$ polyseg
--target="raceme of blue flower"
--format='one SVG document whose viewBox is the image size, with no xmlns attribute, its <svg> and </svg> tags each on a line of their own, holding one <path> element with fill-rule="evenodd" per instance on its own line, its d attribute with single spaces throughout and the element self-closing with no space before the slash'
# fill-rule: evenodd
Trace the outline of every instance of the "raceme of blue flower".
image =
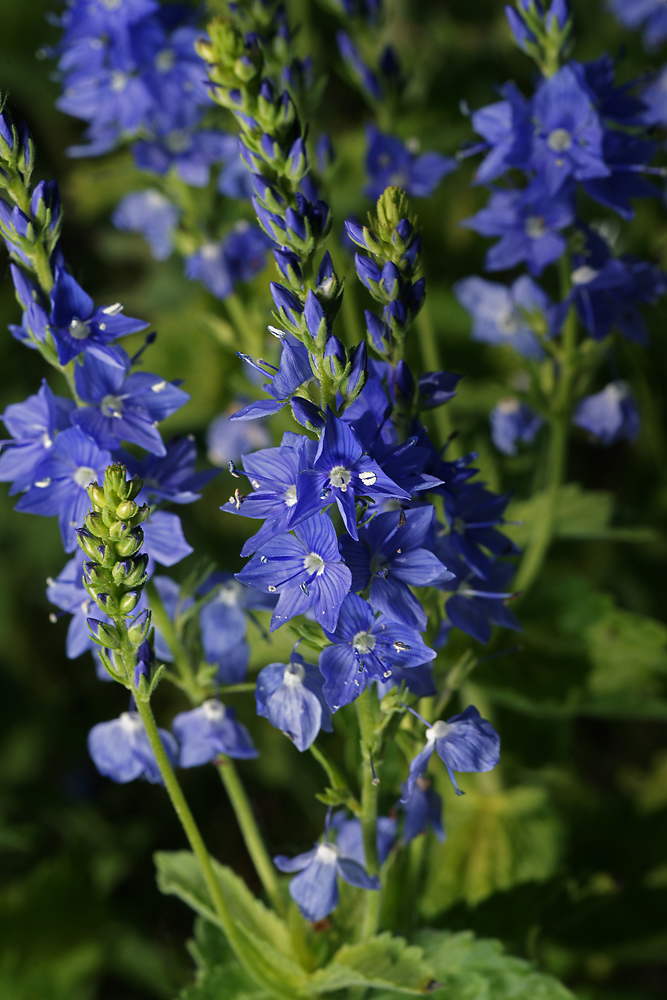
<svg viewBox="0 0 667 1000">
<path fill-rule="evenodd" d="M 435 750 L 445 766 L 457 794 L 463 794 L 452 772 L 485 772 L 493 769 L 499 761 L 500 751 L 500 739 L 492 725 L 480 716 L 479 711 L 473 705 L 446 721 L 438 720 L 426 730 L 426 745 L 411 762 L 409 775 L 403 798 L 403 802 L 409 802 L 417 779 L 423 778 L 432 755 Z"/>
<path fill-rule="evenodd" d="M 257 714 L 268 719 L 271 724 L 285 733 L 300 751 L 308 749 L 321 730 L 332 732 L 331 715 L 323 694 L 323 678 L 317 667 L 307 661 L 294 650 L 289 664 L 273 663 L 263 668 L 258 675 L 256 693 Z"/>
</svg>

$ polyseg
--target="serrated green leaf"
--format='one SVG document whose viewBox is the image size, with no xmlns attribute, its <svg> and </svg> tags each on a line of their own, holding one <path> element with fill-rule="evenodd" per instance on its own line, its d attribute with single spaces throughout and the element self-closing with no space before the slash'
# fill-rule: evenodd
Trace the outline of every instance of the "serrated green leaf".
<svg viewBox="0 0 667 1000">
<path fill-rule="evenodd" d="M 574 1000 L 571 992 L 554 978 L 539 972 L 527 962 L 504 953 L 502 946 L 497 940 L 475 938 L 471 932 L 453 934 L 431 930 L 425 930 L 417 934 L 415 940 L 424 951 L 425 958 L 433 964 L 438 982 L 442 983 L 442 989 L 435 990 L 432 995 L 447 1000 Z M 385 1000 L 376 996 L 373 1000 Z"/>
<path fill-rule="evenodd" d="M 427 991 L 434 978 L 433 970 L 429 964 L 423 961 L 422 949 L 412 946 L 403 939 L 385 933 L 365 942 L 341 947 L 327 966 L 313 974 L 308 990 L 308 994 L 328 993 L 351 987 L 360 987 L 385 989 L 390 988 L 394 993 L 418 995 Z"/>
<path fill-rule="evenodd" d="M 219 928 L 203 918 L 198 918 L 195 924 L 195 940 L 188 942 L 188 949 L 195 959 L 197 966 L 195 983 L 182 991 L 179 996 L 179 1000 L 226 1000 L 271 1000 L 271 995 L 255 984 L 236 959 Z"/>
<path fill-rule="evenodd" d="M 253 971 L 258 982 L 270 985 L 277 995 L 285 997 L 300 991 L 307 984 L 308 974 L 299 964 L 293 951 L 287 926 L 275 913 L 264 906 L 250 891 L 243 881 L 229 869 L 212 860 L 213 870 L 230 912 L 235 932 L 239 937 L 234 946 L 241 954 L 245 968 Z M 199 866 L 193 854 L 187 851 L 173 852 L 157 852 L 154 856 L 157 872 L 157 886 L 163 893 L 176 895 L 209 921 L 220 926 L 217 914 L 214 910 Z"/>
<path fill-rule="evenodd" d="M 547 879 L 557 867 L 560 855 L 560 828 L 544 791 L 536 788 L 516 788 L 493 795 L 482 795 L 471 789 L 447 815 L 447 840 L 443 845 L 433 841 L 429 851 L 429 866 L 430 876 L 421 901 L 421 910 L 426 919 L 431 919 L 461 899 L 473 905 L 495 892 L 524 882 Z"/>
</svg>

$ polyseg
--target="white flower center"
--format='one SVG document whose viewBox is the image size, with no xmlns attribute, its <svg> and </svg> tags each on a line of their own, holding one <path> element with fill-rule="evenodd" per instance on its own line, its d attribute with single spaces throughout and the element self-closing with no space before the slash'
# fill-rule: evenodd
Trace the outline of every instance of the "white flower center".
<svg viewBox="0 0 667 1000">
<path fill-rule="evenodd" d="M 126 88 L 129 78 L 128 74 L 121 71 L 114 71 L 111 75 L 111 90 L 117 93 L 121 92 Z"/>
<path fill-rule="evenodd" d="M 447 733 L 450 727 L 446 722 L 439 720 L 426 731 L 426 737 L 428 742 L 433 742 L 444 737 Z"/>
<path fill-rule="evenodd" d="M 557 128 L 550 132 L 547 138 L 547 144 L 550 149 L 557 153 L 566 152 L 573 146 L 573 139 L 571 133 L 563 128 Z"/>
<path fill-rule="evenodd" d="M 175 55 L 173 49 L 164 49 L 159 52 L 155 59 L 155 68 L 160 72 L 167 72 L 171 70 L 175 63 Z"/>
<path fill-rule="evenodd" d="M 202 710 L 205 717 L 210 720 L 219 720 L 225 717 L 226 710 L 222 703 L 216 699 L 209 699 L 202 704 Z"/>
<path fill-rule="evenodd" d="M 520 400 L 513 398 L 505 398 L 500 400 L 497 406 L 497 410 L 501 413 L 506 414 L 510 414 L 518 412 L 520 408 Z"/>
<path fill-rule="evenodd" d="M 142 728 L 142 723 L 138 713 L 132 712 L 125 712 L 119 717 L 119 721 L 124 729 L 129 733 L 132 733 Z"/>
<path fill-rule="evenodd" d="M 122 418 L 123 402 L 120 396 L 109 394 L 104 397 L 100 405 L 102 413 L 108 417 Z"/>
<path fill-rule="evenodd" d="M 540 216 L 529 216 L 525 222 L 525 231 L 527 236 L 531 239 L 537 239 L 543 237 L 547 231 L 547 229 L 544 218 Z"/>
<path fill-rule="evenodd" d="M 90 332 L 89 328 L 86 322 L 75 316 L 70 322 L 69 327 L 69 332 L 72 337 L 77 340 L 81 340 L 85 339 L 89 336 Z"/>
<path fill-rule="evenodd" d="M 305 675 L 305 671 L 302 665 L 293 661 L 284 671 L 283 680 L 284 685 L 291 688 L 301 686 Z"/>
<path fill-rule="evenodd" d="M 284 494 L 284 499 L 285 505 L 289 508 L 293 507 L 297 503 L 297 499 L 296 484 L 288 486 Z"/>
<path fill-rule="evenodd" d="M 240 591 L 243 585 L 237 583 L 233 581 L 229 581 L 221 585 L 220 591 L 217 600 L 221 603 L 227 606 L 234 606 L 238 605 L 238 600 Z"/>
<path fill-rule="evenodd" d="M 571 274 L 571 280 L 574 285 L 584 285 L 589 283 L 595 279 L 599 272 L 595 269 L 587 265 L 582 265 Z"/>
<path fill-rule="evenodd" d="M 327 844 L 322 844 L 318 846 L 316 854 L 317 860 L 326 865 L 335 865 L 337 860 L 338 851 L 333 845 Z"/>
<path fill-rule="evenodd" d="M 369 653 L 374 647 L 376 643 L 376 637 L 369 632 L 359 632 L 354 637 L 352 641 L 352 645 L 356 652 L 362 655 Z"/>
<path fill-rule="evenodd" d="M 319 554 L 311 551 L 304 559 L 303 562 L 304 569 L 310 574 L 314 574 L 319 577 L 324 571 L 325 567 L 325 562 Z"/>
<path fill-rule="evenodd" d="M 76 469 L 72 477 L 75 483 L 80 487 L 85 488 L 95 481 L 97 476 L 95 470 L 90 467 L 81 466 Z"/>
<path fill-rule="evenodd" d="M 333 488 L 339 488 L 342 492 L 346 492 L 351 478 L 351 472 L 343 466 L 336 466 L 330 471 L 329 478 L 330 483 Z"/>
<path fill-rule="evenodd" d="M 497 323 L 498 328 L 502 334 L 510 336 L 516 333 L 519 325 L 515 316 L 514 313 L 508 310 L 499 316 Z"/>
</svg>

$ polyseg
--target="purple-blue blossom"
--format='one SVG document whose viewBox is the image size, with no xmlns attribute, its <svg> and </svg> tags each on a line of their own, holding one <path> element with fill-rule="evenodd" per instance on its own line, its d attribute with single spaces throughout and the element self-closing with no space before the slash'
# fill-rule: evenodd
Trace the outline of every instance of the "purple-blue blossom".
<svg viewBox="0 0 667 1000">
<path fill-rule="evenodd" d="M 342 856 L 334 845 L 327 842 L 317 845 L 310 851 L 292 858 L 281 856 L 274 857 L 274 862 L 280 871 L 288 873 L 299 872 L 289 885 L 290 896 L 297 904 L 303 916 L 313 922 L 323 920 L 338 906 L 339 894 L 337 880 L 339 876 L 350 885 L 367 890 L 380 890 L 380 882 L 378 876 L 369 876 L 356 861 Z"/>
<path fill-rule="evenodd" d="M 335 631 L 341 605 L 350 588 L 351 574 L 340 558 L 336 532 L 328 515 L 314 515 L 296 527 L 293 534 L 282 534 L 268 541 L 249 561 L 245 568 L 235 576 L 239 581 L 269 593 L 279 593 L 279 598 L 271 620 L 271 631 L 298 615 L 311 609 L 318 623 L 329 632 Z"/>
<path fill-rule="evenodd" d="M 429 779 L 418 778 L 413 783 L 411 792 L 408 796 L 408 782 L 404 783 L 401 787 L 403 797 L 401 803 L 404 813 L 402 839 L 406 845 L 421 833 L 426 833 L 430 825 L 437 839 L 442 843 L 447 838 L 442 820 L 443 806 L 442 797 L 433 789 Z"/>
<path fill-rule="evenodd" d="M 482 773 L 491 770 L 498 764 L 500 757 L 500 738 L 491 723 L 481 717 L 479 711 L 472 705 L 446 721 L 438 720 L 426 729 L 426 746 L 412 760 L 402 802 L 409 802 L 418 779 L 423 778 L 432 754 L 436 752 L 445 765 L 457 795 L 463 794 L 454 776 L 454 772 L 473 772 Z"/>
<path fill-rule="evenodd" d="M 352 859 L 365 868 L 366 862 L 361 823 L 358 818 L 348 818 L 344 810 L 338 810 L 332 814 L 330 826 L 336 831 L 336 846 L 341 856 Z M 379 816 L 377 820 L 376 835 L 376 845 L 379 865 L 382 866 L 387 859 L 396 842 L 397 836 L 397 820 L 390 816 Z"/>
<path fill-rule="evenodd" d="M 165 261 L 171 254 L 173 247 L 173 236 L 181 214 L 180 209 L 158 190 L 148 189 L 140 192 L 131 192 L 120 201 L 112 215 L 112 222 L 119 230 L 141 233 L 148 243 L 154 260 Z"/>
<path fill-rule="evenodd" d="M 534 412 L 528 405 L 513 397 L 507 397 L 499 401 L 490 413 L 491 435 L 494 444 L 498 450 L 507 455 L 513 456 L 517 454 L 517 442 L 531 443 L 544 422 L 542 417 Z"/>
<path fill-rule="evenodd" d="M 34 483 L 36 467 L 47 457 L 58 432 L 70 427 L 70 417 L 75 403 L 63 397 L 55 396 L 44 379 L 37 394 L 30 396 L 23 402 L 8 405 L 1 418 L 12 438 L 0 442 L 0 482 L 11 482 L 9 496 L 29 488 Z"/>
<path fill-rule="evenodd" d="M 325 648 L 320 655 L 319 668 L 325 679 L 324 694 L 328 704 L 333 712 L 350 703 L 362 694 L 368 684 L 374 681 L 383 684 L 393 677 L 394 670 L 409 672 L 435 658 L 436 652 L 425 645 L 418 631 L 385 615 L 376 616 L 367 602 L 355 594 L 349 594 L 342 603 L 336 630 L 324 629 L 332 645 Z"/>
<path fill-rule="evenodd" d="M 552 332 L 553 308 L 551 301 L 541 288 L 527 276 L 519 277 L 510 287 L 474 276 L 460 280 L 454 286 L 454 292 L 460 303 L 473 317 L 472 337 L 476 340 L 496 345 L 508 344 L 524 357 L 540 359 L 545 354 L 535 331 L 536 327 L 547 334 Z"/>
<path fill-rule="evenodd" d="M 574 424 L 586 431 L 600 444 L 608 446 L 622 440 L 633 442 L 639 434 L 641 425 L 637 406 L 627 382 L 618 380 L 611 383 L 598 393 L 584 397 L 577 406 L 573 419 Z"/>
<path fill-rule="evenodd" d="M 367 141 L 366 170 L 369 180 L 365 190 L 368 197 L 377 200 L 387 186 L 399 186 L 411 197 L 429 197 L 444 177 L 456 169 L 458 165 L 456 160 L 435 152 L 419 153 L 417 140 L 409 140 L 405 143 L 397 137 L 380 132 L 372 123 L 367 128 Z"/>
<path fill-rule="evenodd" d="M 119 718 L 106 722 L 100 723 L 93 727 L 88 736 L 88 749 L 93 762 L 100 773 L 118 783 L 126 783 L 142 776 L 151 783 L 163 783 L 160 771 L 140 716 L 134 712 L 125 712 Z M 169 732 L 159 729 L 161 741 L 171 764 L 175 765 L 178 752 L 176 741 Z"/>
<path fill-rule="evenodd" d="M 210 699 L 197 708 L 177 715 L 172 722 L 172 729 L 179 745 L 178 764 L 182 768 L 196 767 L 215 760 L 220 754 L 236 759 L 251 759 L 259 756 L 247 728 L 236 720 L 234 710 L 225 706 L 218 699 Z"/>
<path fill-rule="evenodd" d="M 650 49 L 658 48 L 667 38 L 667 9 L 663 0 L 609 0 L 610 9 L 622 24 L 631 29 L 643 28 L 643 36 L 645 45 Z"/>
<path fill-rule="evenodd" d="M 310 748 L 321 729 L 332 733 L 331 714 L 323 693 L 323 678 L 317 667 L 307 662 L 294 650 L 289 664 L 273 663 L 263 668 L 257 676 L 256 701 L 257 714 L 268 719 L 271 724 L 285 733 L 300 752 Z"/>
</svg>

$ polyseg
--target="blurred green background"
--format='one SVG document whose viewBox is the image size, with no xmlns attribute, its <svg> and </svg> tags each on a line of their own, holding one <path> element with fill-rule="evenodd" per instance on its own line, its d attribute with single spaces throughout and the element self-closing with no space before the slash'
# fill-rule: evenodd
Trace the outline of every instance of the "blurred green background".
<svg viewBox="0 0 667 1000">
<path fill-rule="evenodd" d="M 521 651 L 486 663 L 475 676 L 477 703 L 488 702 L 505 745 L 502 784 L 467 783 L 467 797 L 456 804 L 445 789 L 449 842 L 433 849 L 421 918 L 436 925 L 499 937 L 516 953 L 536 960 L 589 1000 L 649 1000 L 667 992 L 667 722 L 665 596 L 667 481 L 664 392 L 667 383 L 666 304 L 652 312 L 650 348 L 617 343 L 615 360 L 638 397 L 644 429 L 636 445 L 597 449 L 580 436 L 573 441 L 569 479 L 574 482 L 543 581 L 520 609 L 525 628 Z M 88 729 L 126 709 L 124 693 L 96 680 L 90 656 L 69 662 L 64 655 L 66 621 L 50 624 L 44 584 L 65 562 L 55 521 L 15 513 L 3 485 L 0 504 L 0 996 L 13 1000 L 145 1000 L 174 997 L 190 977 L 191 963 L 183 944 L 191 930 L 191 916 L 179 902 L 156 893 L 151 851 L 183 847 L 183 837 L 161 788 L 142 784 L 117 786 L 97 775 L 84 747 Z M 236 396 L 243 383 L 230 347 L 226 308 L 183 277 L 179 259 L 155 265 L 140 239 L 114 231 L 108 215 L 123 192 L 139 185 L 125 153 L 97 161 L 69 161 L 63 150 L 79 138 L 79 126 L 55 110 L 54 62 L 42 54 L 59 33 L 47 20 L 53 1 L 4 2 L 0 11 L 0 84 L 14 116 L 28 120 L 36 142 L 39 177 L 59 179 L 65 207 L 64 250 L 76 276 L 99 303 L 123 301 L 129 314 L 147 319 L 160 334 L 147 366 L 169 378 L 184 378 L 193 401 L 170 421 L 171 432 L 194 431 L 203 449 L 206 424 Z M 419 136 L 424 147 L 451 154 L 471 135 L 461 105 L 476 108 L 495 99 L 494 87 L 511 77 L 528 90 L 533 67 L 511 44 L 500 0 L 391 0 L 390 28 L 408 75 L 405 114 L 394 124 L 397 134 Z M 460 451 L 477 450 L 483 477 L 496 489 L 514 489 L 519 501 L 530 495 L 536 453 L 501 460 L 489 444 L 488 413 L 518 369 L 511 354 L 470 341 L 468 319 L 451 295 L 453 281 L 481 270 L 486 242 L 458 224 L 484 202 L 484 192 L 469 187 L 473 164 L 465 161 L 428 202 L 414 203 L 424 223 L 424 256 L 430 307 L 444 367 L 467 374 L 449 414 Z M 315 764 L 264 723 L 252 727 L 263 756 L 242 768 L 272 852 L 303 849 L 318 833 L 322 810 L 311 806 L 321 778 Z M 317 125 L 331 131 L 340 160 L 331 196 L 338 223 L 371 207 L 362 195 L 365 107 L 341 76 L 330 41 L 335 19 L 309 0 L 287 4 L 303 27 L 303 42 L 330 76 Z M 257 885 L 217 777 L 205 769 L 185 775 L 185 787 L 212 851 Z M 213 482 L 201 503 L 182 510 L 186 536 L 201 555 L 232 571 L 239 568 L 239 524 L 216 509 L 231 492 L 226 472 Z M 617 25 L 597 0 L 575 0 L 577 57 L 622 53 L 621 79 L 629 79 L 660 63 Z M 0 338 L 0 409 L 35 392 L 46 372 L 41 358 L 6 335 Z M 635 223 L 620 230 L 619 246 L 667 265 L 667 211 L 658 201 L 640 206 Z M 241 293 L 256 332 L 269 322 L 268 270 Z M 19 319 L 5 255 L 1 259 L 0 330 Z M 172 693 L 159 695 L 165 721 L 183 706 Z M 252 719 L 251 698 L 239 702 L 242 718 Z M 367 305 L 358 286 L 351 295 L 358 310 Z M 514 640 L 503 635 L 495 648 L 508 648 Z M 632 543 L 621 539 L 646 528 Z"/>
</svg>

